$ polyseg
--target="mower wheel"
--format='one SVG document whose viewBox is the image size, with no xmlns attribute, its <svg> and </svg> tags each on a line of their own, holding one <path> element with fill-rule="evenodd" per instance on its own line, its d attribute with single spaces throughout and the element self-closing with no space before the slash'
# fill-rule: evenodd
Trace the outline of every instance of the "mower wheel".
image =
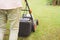
<svg viewBox="0 0 60 40">
<path fill-rule="evenodd" d="M 36 25 L 39 25 L 38 20 L 37 18 L 36 23 Z"/>
</svg>

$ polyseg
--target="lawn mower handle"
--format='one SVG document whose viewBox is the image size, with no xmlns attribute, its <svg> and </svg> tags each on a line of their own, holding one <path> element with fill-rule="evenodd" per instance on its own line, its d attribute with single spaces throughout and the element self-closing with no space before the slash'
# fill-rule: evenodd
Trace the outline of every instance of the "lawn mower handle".
<svg viewBox="0 0 60 40">
<path fill-rule="evenodd" d="M 27 8 L 28 6 L 29 13 L 31 13 L 30 7 L 29 6 L 27 0 L 25 0 L 26 4 Z"/>
<path fill-rule="evenodd" d="M 29 9 L 24 11 L 29 11 L 29 13 L 31 17 L 32 21 L 33 19 L 31 12 L 33 11 L 31 11 L 29 6 L 27 0 L 25 0 L 26 5 L 28 8 Z"/>
</svg>

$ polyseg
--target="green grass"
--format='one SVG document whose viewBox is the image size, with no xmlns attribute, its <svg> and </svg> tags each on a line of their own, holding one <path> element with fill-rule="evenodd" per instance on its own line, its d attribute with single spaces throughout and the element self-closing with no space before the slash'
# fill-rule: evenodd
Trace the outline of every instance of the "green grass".
<svg viewBox="0 0 60 40">
<path fill-rule="evenodd" d="M 36 17 L 39 21 L 39 24 L 36 30 L 36 32 L 32 33 L 31 34 L 28 38 L 18 38 L 18 40 L 60 40 L 60 7 L 58 6 L 50 6 L 46 4 L 47 0 L 30 0 L 28 1 L 30 6 L 32 10 L 32 14 L 33 14 L 36 20 Z"/>
</svg>

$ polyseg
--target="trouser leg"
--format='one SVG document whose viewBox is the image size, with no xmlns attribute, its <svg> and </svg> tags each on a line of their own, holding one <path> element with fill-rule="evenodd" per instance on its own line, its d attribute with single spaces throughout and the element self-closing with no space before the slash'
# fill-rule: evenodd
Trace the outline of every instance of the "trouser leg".
<svg viewBox="0 0 60 40">
<path fill-rule="evenodd" d="M 0 11 L 0 40 L 3 40 L 4 35 L 4 31 L 6 26 L 6 18 L 5 11 L 1 10 Z"/>
<path fill-rule="evenodd" d="M 9 40 L 17 40 L 18 36 L 19 26 L 19 15 L 20 11 L 19 10 L 21 9 L 11 9 L 13 10 L 9 10 L 8 17 L 8 19 L 10 23 L 10 33 Z"/>
</svg>

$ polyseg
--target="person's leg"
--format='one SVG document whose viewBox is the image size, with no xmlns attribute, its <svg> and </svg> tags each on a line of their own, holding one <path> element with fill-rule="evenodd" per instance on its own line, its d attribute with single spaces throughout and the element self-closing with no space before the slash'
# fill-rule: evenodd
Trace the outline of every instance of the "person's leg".
<svg viewBox="0 0 60 40">
<path fill-rule="evenodd" d="M 20 12 L 20 8 L 16 8 L 18 9 L 12 9 L 8 11 L 8 19 L 10 23 L 10 33 L 9 40 L 17 40 L 18 36 L 19 26 L 19 18 L 20 14 L 19 16 Z"/>
<path fill-rule="evenodd" d="M 4 35 L 4 31 L 6 26 L 6 13 L 5 15 L 6 11 L 2 10 L 0 10 L 0 40 L 3 40 Z"/>
</svg>

